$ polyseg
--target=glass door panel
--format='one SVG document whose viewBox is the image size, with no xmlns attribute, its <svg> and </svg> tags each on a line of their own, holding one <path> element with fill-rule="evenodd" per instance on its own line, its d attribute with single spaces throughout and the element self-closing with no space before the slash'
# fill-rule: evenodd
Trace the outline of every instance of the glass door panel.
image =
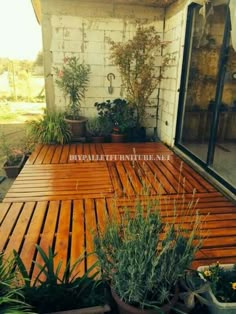
<svg viewBox="0 0 236 314">
<path fill-rule="evenodd" d="M 232 185 L 236 186 L 236 50 L 235 52 L 230 44 L 228 59 L 227 57 L 226 72 L 224 82 L 222 98 L 221 107 L 219 114 L 219 118 L 218 129 L 217 133 L 216 140 L 213 163 L 212 167 L 221 176 Z"/>
<path fill-rule="evenodd" d="M 226 5 L 221 5 L 214 8 L 212 13 L 207 12 L 207 19 L 203 18 L 201 6 L 196 6 L 192 11 L 192 22 L 189 43 L 188 61 L 186 67 L 185 90 L 182 99 L 183 112 L 179 142 L 193 154 L 205 162 L 207 161 L 208 145 L 211 132 L 211 127 L 214 109 L 215 109 L 215 100 L 218 72 L 218 67 L 221 51 L 221 46 L 223 41 L 226 15 Z"/>
</svg>

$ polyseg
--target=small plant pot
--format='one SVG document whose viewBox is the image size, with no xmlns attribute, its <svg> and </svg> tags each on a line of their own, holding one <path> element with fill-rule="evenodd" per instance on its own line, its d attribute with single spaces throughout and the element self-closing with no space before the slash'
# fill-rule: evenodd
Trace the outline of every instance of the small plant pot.
<svg viewBox="0 0 236 314">
<path fill-rule="evenodd" d="M 112 133 L 111 136 L 111 142 L 114 143 L 120 143 L 125 142 L 126 137 L 125 134 L 118 134 Z"/>
<path fill-rule="evenodd" d="M 157 310 L 147 309 L 141 309 L 125 303 L 119 297 L 114 291 L 115 290 L 111 289 L 111 292 L 114 299 L 117 304 L 119 314 L 157 314 Z M 176 286 L 175 294 L 174 295 L 170 303 L 168 304 L 163 305 L 160 309 L 162 312 L 163 313 L 169 313 L 176 303 L 178 299 L 178 287 Z"/>
<path fill-rule="evenodd" d="M 91 137 L 92 144 L 93 143 L 104 143 L 105 141 L 105 137 L 103 136 L 95 136 Z"/>
<path fill-rule="evenodd" d="M 26 160 L 26 159 L 25 155 L 23 155 L 21 160 L 20 161 L 18 165 L 11 166 L 7 165 L 7 162 L 5 163 L 3 167 L 8 178 L 16 178 L 20 172 Z"/>
<path fill-rule="evenodd" d="M 81 118 L 78 120 L 65 119 L 65 120 L 68 124 L 70 127 L 72 135 L 72 141 L 76 141 L 81 139 L 81 138 L 85 137 L 86 130 L 86 126 L 87 118 L 83 117 L 79 117 Z"/>
<path fill-rule="evenodd" d="M 207 306 L 211 314 L 235 314 L 236 312 L 236 302 L 225 303 L 223 302 L 218 301 L 212 291 L 210 287 L 208 291 L 204 293 L 204 297 L 206 298 L 209 304 Z M 226 270 L 232 270 L 232 269 L 234 265 L 232 264 L 220 264 L 220 267 L 224 268 Z M 196 269 L 200 272 L 203 272 L 209 268 L 208 266 L 201 266 Z M 205 281 L 207 280 L 200 274 L 200 277 Z"/>
</svg>

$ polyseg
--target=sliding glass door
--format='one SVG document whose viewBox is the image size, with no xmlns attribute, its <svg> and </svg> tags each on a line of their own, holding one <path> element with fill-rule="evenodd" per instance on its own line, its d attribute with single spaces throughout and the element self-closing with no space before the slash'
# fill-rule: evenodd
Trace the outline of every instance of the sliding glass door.
<svg viewBox="0 0 236 314">
<path fill-rule="evenodd" d="M 199 5 L 192 5 L 189 7 L 182 77 L 180 92 L 178 118 L 176 136 L 176 145 L 188 154 L 210 172 L 222 181 L 227 187 L 232 188 L 236 185 L 236 81 L 235 77 L 236 69 L 236 53 L 231 45 L 230 38 L 230 29 L 229 8 L 227 4 L 222 4 L 223 0 L 220 5 L 213 6 L 210 4 L 204 8 Z"/>
</svg>

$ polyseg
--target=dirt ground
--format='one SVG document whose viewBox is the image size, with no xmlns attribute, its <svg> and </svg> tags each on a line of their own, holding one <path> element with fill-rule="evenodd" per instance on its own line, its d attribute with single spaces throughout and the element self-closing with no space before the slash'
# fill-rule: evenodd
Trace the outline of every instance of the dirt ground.
<svg viewBox="0 0 236 314">
<path fill-rule="evenodd" d="M 1 144 L 4 137 L 6 143 L 13 147 L 17 147 L 21 141 L 22 143 L 26 137 L 26 121 L 39 118 L 42 114 L 45 107 L 45 103 L 7 103 L 9 104 L 0 103 L 0 134 L 1 138 L 0 140 Z M 0 182 L 4 177 L 4 179 L 0 184 L 0 200 L 1 202 L 10 187 L 14 181 L 14 179 L 9 179 L 6 177 L 4 169 L 2 167 L 5 162 L 5 157 L 0 144 Z"/>
</svg>

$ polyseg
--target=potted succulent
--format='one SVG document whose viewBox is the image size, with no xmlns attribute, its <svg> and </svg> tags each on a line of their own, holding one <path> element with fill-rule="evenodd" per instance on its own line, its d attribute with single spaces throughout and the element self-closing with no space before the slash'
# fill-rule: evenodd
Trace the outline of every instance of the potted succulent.
<svg viewBox="0 0 236 314">
<path fill-rule="evenodd" d="M 94 117 L 89 119 L 87 123 L 87 129 L 88 133 L 91 138 L 92 142 L 97 143 L 101 143 L 105 141 L 105 137 L 106 137 L 110 134 L 112 127 L 111 123 L 108 119 L 104 117 L 98 116 L 99 117 Z"/>
<path fill-rule="evenodd" d="M 79 263 L 83 262 L 83 256 L 78 259 L 73 265 L 70 265 L 70 260 L 66 265 L 64 271 L 62 271 L 62 261 L 56 263 L 55 258 L 56 254 L 53 253 L 52 248 L 49 247 L 48 252 L 45 252 L 40 246 L 36 246 L 42 261 L 40 264 L 34 263 L 38 268 L 38 274 L 35 279 L 31 280 L 30 274 L 27 271 L 18 253 L 14 251 L 15 258 L 17 267 L 21 275 L 21 279 L 23 283 L 22 291 L 26 300 L 37 313 L 68 313 L 80 314 L 87 313 L 101 314 L 109 311 L 110 307 L 105 304 L 106 298 L 106 289 L 102 282 L 95 279 L 98 274 L 96 271 L 97 264 L 92 265 L 85 273 L 79 276 L 77 269 Z"/>
<path fill-rule="evenodd" d="M 108 100 L 104 102 L 100 103 L 95 103 L 95 107 L 97 108 L 99 116 L 112 122 L 112 129 L 111 138 L 112 142 L 125 142 L 126 134 L 130 128 L 133 128 L 136 124 L 135 110 L 133 106 L 130 105 L 127 101 L 123 99 L 118 98 L 113 100 Z"/>
<path fill-rule="evenodd" d="M 236 313 L 236 264 L 221 264 L 217 263 L 207 266 L 202 266 L 198 268 L 198 270 L 203 281 L 208 283 L 209 287 L 208 291 L 204 293 L 204 297 L 208 300 L 208 308 L 211 314 L 232 314 Z"/>
<path fill-rule="evenodd" d="M 64 63 L 62 69 L 55 68 L 57 76 L 56 83 L 63 91 L 65 95 L 69 97 L 69 103 L 68 107 L 66 111 L 66 120 L 69 124 L 71 128 L 72 134 L 72 139 L 77 140 L 84 136 L 85 134 L 86 123 L 87 119 L 80 115 L 81 102 L 85 97 L 85 93 L 89 80 L 90 66 L 80 62 L 78 57 L 71 57 L 69 58 L 65 58 Z"/>
<path fill-rule="evenodd" d="M 41 119 L 28 122 L 28 132 L 29 136 L 33 141 L 37 143 L 50 144 L 58 144 L 56 143 L 63 144 L 69 142 L 71 138 L 71 132 L 69 126 L 66 122 L 64 118 L 64 114 L 60 112 L 45 110 L 43 117 Z"/>
<path fill-rule="evenodd" d="M 193 260 L 195 254 L 201 244 L 201 239 L 195 238 L 199 231 L 200 225 L 199 216 L 195 213 L 191 214 L 191 204 L 188 214 L 190 214 L 190 224 L 187 229 L 179 220 L 178 225 L 174 226 L 174 223 L 164 222 L 162 218 L 156 202 L 147 201 L 146 206 L 144 201 L 137 201 L 135 207 L 131 209 L 119 208 L 121 215 L 119 223 L 116 215 L 108 217 L 104 228 L 97 233 L 94 238 L 95 251 L 97 255 L 103 273 L 104 279 L 110 283 L 113 296 L 118 305 L 119 313 L 124 313 L 128 314 L 135 313 L 169 313 L 170 309 L 174 307 L 178 297 L 178 282 Z M 172 222 L 180 218 L 174 209 Z"/>
<path fill-rule="evenodd" d="M 28 314 L 32 313 L 29 305 L 26 304 L 24 298 L 22 291 L 22 288 L 17 286 L 17 281 L 16 274 L 14 270 L 15 266 L 15 262 L 14 258 L 9 258 L 5 259 L 3 254 L 0 252 L 0 313 L 7 313 L 24 314 L 28 313 Z"/>
<path fill-rule="evenodd" d="M 153 26 L 148 27 L 142 26 L 138 26 L 136 33 L 132 39 L 125 42 L 118 42 L 110 41 L 111 47 L 111 59 L 114 65 L 118 66 L 122 81 L 122 85 L 126 91 L 126 96 L 129 102 L 136 108 L 137 114 L 136 136 L 139 137 L 144 131 L 146 115 L 146 109 L 150 102 L 150 98 L 156 90 L 158 101 L 159 99 L 158 87 L 160 89 L 160 83 L 163 78 L 163 73 L 171 58 L 169 54 L 167 54 L 163 57 L 160 66 L 156 65 L 157 55 L 160 59 L 162 49 L 167 46 L 168 43 L 162 41 L 160 35 Z M 156 108 L 156 122 L 157 124 L 158 112 L 158 105 Z"/>
</svg>

